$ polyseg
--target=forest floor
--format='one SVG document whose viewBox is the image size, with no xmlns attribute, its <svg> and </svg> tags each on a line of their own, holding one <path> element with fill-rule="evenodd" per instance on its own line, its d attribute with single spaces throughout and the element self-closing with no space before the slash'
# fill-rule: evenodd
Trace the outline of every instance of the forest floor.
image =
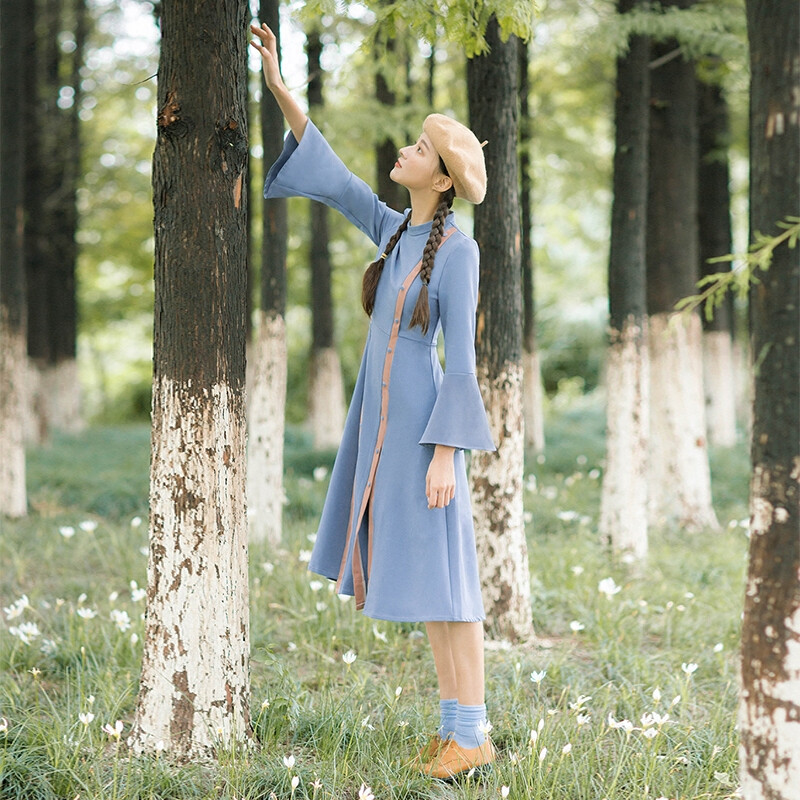
<svg viewBox="0 0 800 800">
<path fill-rule="evenodd" d="M 450 785 L 428 781 L 405 765 L 439 723 L 432 661 L 422 626 L 369 621 L 332 593 L 332 584 L 307 572 L 307 561 L 334 454 L 313 452 L 300 431 L 287 436 L 285 550 L 251 546 L 252 715 L 257 748 L 221 753 L 217 763 L 176 766 L 166 757 L 132 758 L 124 742 L 135 702 L 142 643 L 146 577 L 149 429 L 145 426 L 92 428 L 77 436 L 61 436 L 29 454 L 30 516 L 21 522 L 0 521 L 0 790 L 0 799 L 177 798 L 336 798 L 394 798 L 536 798 L 540 800 L 720 800 L 737 796 L 737 654 L 747 549 L 747 445 L 712 454 L 715 502 L 721 530 L 689 533 L 669 524 L 651 531 L 651 556 L 643 568 L 613 561 L 597 534 L 603 440 L 603 408 L 591 397 L 549 414 L 547 458 L 529 459 L 525 493 L 536 640 L 526 645 L 487 643 L 487 704 L 500 759 L 492 772 Z M 122 733 L 102 731 L 121 720 Z M 349 650 L 357 656 L 349 665 L 341 657 Z"/>
</svg>

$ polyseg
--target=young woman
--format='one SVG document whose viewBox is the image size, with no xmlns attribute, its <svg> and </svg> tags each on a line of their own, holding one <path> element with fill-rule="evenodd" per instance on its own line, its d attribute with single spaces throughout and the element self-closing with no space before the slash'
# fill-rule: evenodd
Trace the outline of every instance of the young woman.
<svg viewBox="0 0 800 800">
<path fill-rule="evenodd" d="M 378 256 L 363 276 L 362 304 L 371 319 L 363 357 L 319 527 L 309 569 L 337 581 L 338 592 L 355 596 L 357 608 L 376 619 L 425 622 L 440 689 L 441 725 L 414 763 L 432 777 L 447 778 L 494 761 L 484 706 L 483 610 L 463 449 L 494 449 L 475 374 L 474 344 L 479 255 L 476 243 L 456 227 L 450 209 L 455 196 L 480 204 L 485 194 L 486 176 L 482 146 L 468 128 L 441 114 L 427 116 L 417 143 L 401 148 L 390 177 L 410 190 L 411 209 L 404 215 L 386 207 L 365 183 L 349 172 L 289 93 L 278 70 L 275 37 L 266 25 L 251 25 L 267 84 L 291 128 L 280 157 L 267 173 L 265 197 L 306 196 L 338 209 L 378 246 Z M 444 333 L 446 368 L 443 374 L 435 346 L 440 328 Z"/>
</svg>

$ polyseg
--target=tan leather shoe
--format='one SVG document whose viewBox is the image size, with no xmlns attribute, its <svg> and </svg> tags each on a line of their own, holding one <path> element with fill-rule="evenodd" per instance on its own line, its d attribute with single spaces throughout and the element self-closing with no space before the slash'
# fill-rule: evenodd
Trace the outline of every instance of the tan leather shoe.
<svg viewBox="0 0 800 800">
<path fill-rule="evenodd" d="M 433 778 L 448 780 L 467 772 L 472 769 L 487 766 L 496 760 L 496 750 L 489 739 L 482 745 L 475 748 L 463 748 L 454 740 L 447 740 L 439 751 L 436 757 L 423 764 L 422 771 Z"/>
<path fill-rule="evenodd" d="M 416 756 L 412 760 L 410 765 L 417 768 L 422 769 L 426 763 L 436 759 L 440 751 L 447 741 L 442 739 L 437 732 L 431 738 L 426 745 L 421 748 Z"/>
</svg>

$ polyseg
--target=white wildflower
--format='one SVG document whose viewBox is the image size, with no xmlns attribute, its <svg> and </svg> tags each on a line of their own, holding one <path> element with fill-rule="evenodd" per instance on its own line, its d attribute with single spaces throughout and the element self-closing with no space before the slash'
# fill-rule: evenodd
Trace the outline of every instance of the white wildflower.
<svg viewBox="0 0 800 800">
<path fill-rule="evenodd" d="M 110 613 L 110 618 L 116 625 L 121 632 L 124 632 L 131 627 L 131 621 L 127 612 L 123 610 L 113 609 Z"/>
<path fill-rule="evenodd" d="M 542 763 L 545 759 L 547 755 L 548 750 L 547 747 L 542 747 L 539 754 L 539 762 Z"/>
<path fill-rule="evenodd" d="M 9 725 L 10 724 L 8 719 L 4 717 L 0 717 L 0 733 L 4 733 L 8 731 Z"/>
<path fill-rule="evenodd" d="M 489 735 L 493 728 L 492 724 L 487 718 L 487 720 L 479 722 L 477 726 L 479 731 L 485 736 Z"/>
<path fill-rule="evenodd" d="M 130 643 L 132 647 L 136 645 L 137 644 L 139 639 L 138 634 L 135 633 L 135 632 L 130 635 Z"/>
<path fill-rule="evenodd" d="M 71 526 L 60 526 L 59 529 L 59 533 L 66 539 L 72 538 L 75 534 L 75 528 Z"/>
<path fill-rule="evenodd" d="M 139 528 L 142 524 L 143 519 L 139 516 L 134 516 L 131 520 L 130 524 L 132 528 Z"/>
<path fill-rule="evenodd" d="M 536 684 L 540 684 L 546 675 L 546 670 L 539 671 L 534 671 L 530 673 L 530 680 Z"/>
<path fill-rule="evenodd" d="M 323 582 L 318 580 L 313 580 L 309 582 L 309 587 L 312 592 L 316 592 L 320 591 L 323 587 Z"/>
<path fill-rule="evenodd" d="M 562 751 L 562 755 L 567 755 L 571 752 L 572 748 L 572 744 L 568 742 L 563 746 Z"/>
<path fill-rule="evenodd" d="M 263 562 L 261 566 L 265 573 L 269 575 L 273 574 L 274 568 L 274 564 L 270 562 Z"/>
<path fill-rule="evenodd" d="M 642 735 L 647 738 L 651 739 L 658 735 L 658 728 L 647 728 L 642 731 Z"/>
<path fill-rule="evenodd" d="M 97 611 L 93 609 L 89 608 L 78 608 L 76 611 L 77 615 L 84 619 L 91 619 L 97 616 Z"/>
<path fill-rule="evenodd" d="M 370 723 L 370 716 L 372 716 L 368 714 L 361 722 L 361 727 L 364 728 L 371 730 L 374 730 L 374 726 Z"/>
<path fill-rule="evenodd" d="M 301 562 L 306 563 L 310 562 L 312 553 L 311 550 L 301 549 L 298 555 L 298 560 Z"/>
<path fill-rule="evenodd" d="M 293 755 L 283 756 L 283 762 L 287 769 L 292 770 L 295 764 L 295 758 Z"/>
<path fill-rule="evenodd" d="M 575 702 L 569 704 L 569 708 L 573 710 L 582 710 L 584 705 L 590 700 L 592 699 L 591 696 L 580 695 Z"/>
<path fill-rule="evenodd" d="M 15 601 L 10 606 L 3 609 L 7 620 L 11 620 L 21 616 L 25 609 L 31 607 L 27 595 L 23 595 Z"/>
<path fill-rule="evenodd" d="M 92 712 L 79 713 L 79 721 L 85 726 L 87 726 L 94 720 L 95 716 Z"/>
<path fill-rule="evenodd" d="M 598 591 L 609 598 L 621 591 L 621 587 L 616 584 L 613 578 L 608 577 L 601 580 L 598 585 Z"/>
<path fill-rule="evenodd" d="M 718 653 L 722 652 L 724 648 L 724 646 L 721 642 L 716 644 L 715 644 L 713 648 L 713 652 Z"/>
<path fill-rule="evenodd" d="M 508 797 L 510 792 L 510 788 L 509 787 L 505 785 L 501 787 L 500 792 L 502 798 L 506 798 Z"/>
<path fill-rule="evenodd" d="M 574 620 L 570 622 L 569 626 L 572 631 L 576 633 L 581 631 L 585 629 L 585 625 L 578 620 Z"/>
<path fill-rule="evenodd" d="M 318 613 L 322 613 L 323 612 L 327 609 L 327 604 L 323 601 L 319 601 L 321 602 L 317 602 L 315 607 Z"/>
<path fill-rule="evenodd" d="M 40 636 L 41 634 L 36 623 L 30 622 L 25 622 L 17 626 L 13 626 L 9 628 L 9 633 L 13 636 L 19 638 L 22 643 L 28 645 L 30 644 L 32 640 Z"/>
<path fill-rule="evenodd" d="M 379 630 L 377 625 L 373 625 L 372 630 L 375 637 L 380 641 L 387 643 L 388 641 L 386 633 Z"/>
<path fill-rule="evenodd" d="M 342 655 L 342 659 L 346 665 L 351 665 L 357 658 L 357 654 L 353 650 L 349 650 Z"/>
<path fill-rule="evenodd" d="M 698 668 L 698 664 L 693 662 L 688 663 L 684 662 L 681 666 L 682 671 L 688 676 L 691 676 Z"/>
<path fill-rule="evenodd" d="M 399 698 L 402 693 L 403 689 L 402 685 L 395 688 L 395 697 Z"/>
<path fill-rule="evenodd" d="M 591 714 L 581 714 L 579 713 L 576 718 L 576 721 L 579 726 L 582 726 L 589 723 L 591 720 Z"/>
<path fill-rule="evenodd" d="M 289 641 L 287 645 L 287 649 L 289 652 L 293 652 L 297 650 L 297 645 L 293 641 Z"/>
<path fill-rule="evenodd" d="M 312 474 L 315 481 L 320 482 L 326 478 L 328 474 L 328 468 L 325 466 L 319 466 L 314 469 Z"/>
<path fill-rule="evenodd" d="M 79 523 L 79 528 L 85 532 L 91 533 L 96 530 L 99 524 L 94 520 L 85 520 Z"/>
<path fill-rule="evenodd" d="M 375 797 L 370 787 L 369 787 L 363 782 L 358 793 L 358 800 L 375 800 Z"/>
<path fill-rule="evenodd" d="M 578 512 L 570 510 L 565 511 L 561 511 L 557 513 L 557 518 L 562 521 L 571 522 L 577 520 L 580 516 Z"/>
<path fill-rule="evenodd" d="M 579 576 L 585 572 L 584 567 L 580 565 L 576 565 L 571 568 L 572 573 L 576 576 Z"/>
<path fill-rule="evenodd" d="M 53 639 L 47 638 L 42 640 L 40 647 L 41 652 L 46 655 L 53 655 L 57 650 L 57 644 Z"/>
<path fill-rule="evenodd" d="M 657 687 L 653 690 L 652 697 L 655 703 L 659 703 L 661 699 L 662 695 L 660 689 Z"/>
<path fill-rule="evenodd" d="M 121 720 L 117 720 L 113 726 L 108 723 L 102 726 L 102 731 L 106 733 L 109 736 L 118 740 L 119 740 L 122 732 L 124 728 L 124 724 Z"/>
</svg>

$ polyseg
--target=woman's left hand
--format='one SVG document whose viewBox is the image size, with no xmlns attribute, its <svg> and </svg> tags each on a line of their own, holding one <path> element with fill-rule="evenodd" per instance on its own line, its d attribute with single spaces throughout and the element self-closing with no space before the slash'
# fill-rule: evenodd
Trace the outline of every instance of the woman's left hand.
<svg viewBox="0 0 800 800">
<path fill-rule="evenodd" d="M 426 475 L 426 493 L 429 509 L 446 507 L 454 497 L 455 489 L 454 454 L 456 448 L 436 444 L 433 456 Z"/>
</svg>

